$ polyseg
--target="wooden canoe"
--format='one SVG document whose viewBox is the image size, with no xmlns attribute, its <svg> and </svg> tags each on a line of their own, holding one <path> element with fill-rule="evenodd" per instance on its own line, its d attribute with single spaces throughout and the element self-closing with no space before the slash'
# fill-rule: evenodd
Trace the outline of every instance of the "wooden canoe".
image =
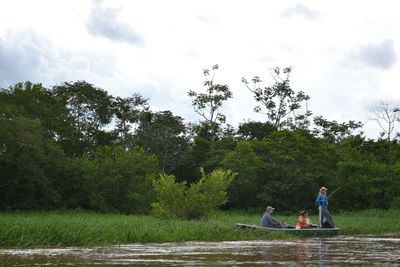
<svg viewBox="0 0 400 267">
<path fill-rule="evenodd" d="M 304 229 L 282 228 L 274 228 L 264 227 L 259 225 L 249 224 L 236 223 L 236 226 L 243 228 L 251 229 L 269 232 L 283 232 L 294 235 L 298 236 L 311 237 L 330 237 L 335 236 L 339 233 L 339 228 L 310 228 Z"/>
</svg>

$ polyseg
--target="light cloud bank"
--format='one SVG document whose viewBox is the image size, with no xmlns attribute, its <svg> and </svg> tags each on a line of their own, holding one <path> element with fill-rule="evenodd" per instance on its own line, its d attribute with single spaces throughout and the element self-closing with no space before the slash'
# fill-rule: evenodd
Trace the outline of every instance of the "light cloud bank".
<svg viewBox="0 0 400 267">
<path fill-rule="evenodd" d="M 119 20 L 119 10 L 114 8 L 106 8 L 101 5 L 103 1 L 94 1 L 89 16 L 86 26 L 88 31 L 90 35 L 96 36 L 103 37 L 115 42 L 124 42 L 135 45 L 143 45 L 144 41 L 140 35 L 130 25 Z"/>
</svg>

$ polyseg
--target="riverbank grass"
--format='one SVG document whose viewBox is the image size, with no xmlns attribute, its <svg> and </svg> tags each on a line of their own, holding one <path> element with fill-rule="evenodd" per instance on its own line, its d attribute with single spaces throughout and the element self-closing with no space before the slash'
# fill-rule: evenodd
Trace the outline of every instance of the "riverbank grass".
<svg viewBox="0 0 400 267">
<path fill-rule="evenodd" d="M 48 212 L 0 213 L 0 247 L 55 247 L 78 246 L 91 246 L 134 243 L 149 243 L 195 241 L 227 241 L 273 239 L 279 239 L 294 238 L 282 233 L 269 233 L 237 228 L 234 223 L 259 224 L 261 214 L 247 214 L 243 212 L 219 212 L 209 219 L 196 221 L 184 220 L 167 220 L 156 218 L 152 216 L 138 215 L 100 214 L 99 213 L 68 211 L 54 211 Z M 333 214 L 335 222 L 340 228 L 340 234 L 348 235 L 361 234 L 386 234 L 391 233 L 400 234 L 400 226 L 397 221 L 400 216 L 400 210 L 381 211 L 369 210 L 356 213 Z M 277 220 L 284 220 L 288 217 L 275 216 Z M 287 219 L 289 223 L 294 223 L 295 217 Z M 315 223 L 317 218 L 312 217 Z"/>
</svg>

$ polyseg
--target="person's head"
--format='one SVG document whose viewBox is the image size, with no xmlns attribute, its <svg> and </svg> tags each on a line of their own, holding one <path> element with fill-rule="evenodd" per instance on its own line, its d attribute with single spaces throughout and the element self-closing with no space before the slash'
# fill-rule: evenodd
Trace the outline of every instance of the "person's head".
<svg viewBox="0 0 400 267">
<path fill-rule="evenodd" d="M 274 208 L 270 206 L 269 205 L 266 209 L 266 211 L 272 214 L 275 208 Z"/>
<path fill-rule="evenodd" d="M 300 212 L 300 216 L 307 217 L 308 215 L 308 214 L 307 210 L 303 210 Z"/>
<path fill-rule="evenodd" d="M 319 192 L 322 194 L 326 194 L 327 192 L 327 188 L 323 187 L 321 187 Z"/>
</svg>

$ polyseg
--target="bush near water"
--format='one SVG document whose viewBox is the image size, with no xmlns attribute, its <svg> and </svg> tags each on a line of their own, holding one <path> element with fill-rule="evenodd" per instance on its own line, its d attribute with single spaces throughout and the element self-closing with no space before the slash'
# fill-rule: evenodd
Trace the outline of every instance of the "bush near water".
<svg viewBox="0 0 400 267">
<path fill-rule="evenodd" d="M 153 209 L 153 213 L 157 216 L 165 218 L 176 218 L 193 219 L 208 218 L 220 206 L 224 204 L 228 201 L 227 192 L 226 193 L 228 187 L 234 178 L 236 174 L 231 171 L 216 170 L 207 176 L 202 168 L 201 170 L 201 178 L 197 183 L 193 183 L 189 186 L 187 186 L 186 182 L 177 183 L 174 176 L 170 175 L 162 174 L 160 179 L 154 181 L 154 187 L 157 197 L 157 201 L 152 204 Z"/>
</svg>

